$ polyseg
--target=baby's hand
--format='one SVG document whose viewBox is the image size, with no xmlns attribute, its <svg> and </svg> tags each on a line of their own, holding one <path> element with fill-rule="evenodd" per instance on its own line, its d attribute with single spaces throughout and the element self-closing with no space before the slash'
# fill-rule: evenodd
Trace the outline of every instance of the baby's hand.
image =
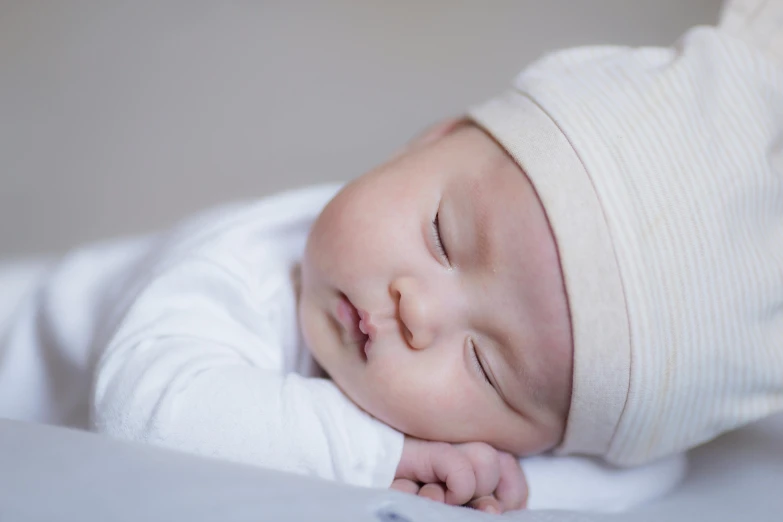
<svg viewBox="0 0 783 522">
<path fill-rule="evenodd" d="M 495 513 L 524 508 L 528 494 L 526 481 L 517 459 L 511 454 L 499 451 L 485 443 L 471 443 L 455 444 L 427 441 L 406 436 L 402 456 L 391 488 L 454 505 L 464 505 L 487 512 Z"/>
</svg>

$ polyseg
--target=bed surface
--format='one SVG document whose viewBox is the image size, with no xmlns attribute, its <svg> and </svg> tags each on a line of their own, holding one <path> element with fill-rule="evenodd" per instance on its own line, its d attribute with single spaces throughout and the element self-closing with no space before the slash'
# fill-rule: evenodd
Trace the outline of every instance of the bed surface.
<svg viewBox="0 0 783 522">
<path fill-rule="evenodd" d="M 157 448 L 121 442 L 83 432 L 0 420 L 0 521 L 56 520 L 103 521 L 250 521 L 368 521 L 393 522 L 494 520 L 494 516 L 441 505 L 396 492 L 356 488 L 277 472 L 205 459 Z M 504 515 L 509 520 L 553 522 L 590 521 L 667 522 L 704 521 L 779 521 L 783 512 L 783 415 L 725 436 L 693 452 L 689 471 L 683 484 L 667 497 L 625 513 L 613 515 L 584 514 L 573 512 L 517 512 Z"/>
</svg>

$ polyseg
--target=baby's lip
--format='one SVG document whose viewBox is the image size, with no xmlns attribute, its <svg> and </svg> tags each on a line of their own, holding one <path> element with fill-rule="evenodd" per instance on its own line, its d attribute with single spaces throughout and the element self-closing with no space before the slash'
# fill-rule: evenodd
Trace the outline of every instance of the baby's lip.
<svg viewBox="0 0 783 522">
<path fill-rule="evenodd" d="M 336 315 L 338 320 L 346 331 L 351 341 L 356 342 L 362 342 L 368 340 L 370 334 L 365 332 L 366 327 L 363 317 L 367 317 L 366 312 L 357 309 L 345 295 L 341 294 L 336 309 Z"/>
<path fill-rule="evenodd" d="M 357 312 L 359 317 L 359 321 L 358 326 L 361 332 L 365 334 L 371 342 L 375 338 L 377 329 L 375 325 L 372 322 L 370 314 L 364 310 L 358 309 Z"/>
</svg>

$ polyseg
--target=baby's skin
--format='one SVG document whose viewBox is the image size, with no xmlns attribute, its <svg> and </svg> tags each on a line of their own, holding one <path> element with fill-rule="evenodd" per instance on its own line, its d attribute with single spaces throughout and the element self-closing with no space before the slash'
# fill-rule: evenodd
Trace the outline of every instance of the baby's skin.
<svg viewBox="0 0 783 522">
<path fill-rule="evenodd" d="M 497 512 L 523 507 L 528 492 L 516 457 L 552 450 L 563 437 L 571 393 L 572 342 L 567 300 L 556 245 L 544 211 L 525 173 L 485 132 L 470 123 L 453 119 L 431 129 L 391 161 L 348 184 L 326 207 L 312 227 L 303 261 L 299 312 L 304 338 L 318 362 L 350 400 L 375 417 L 407 435 L 393 488 L 437 500 Z"/>
</svg>

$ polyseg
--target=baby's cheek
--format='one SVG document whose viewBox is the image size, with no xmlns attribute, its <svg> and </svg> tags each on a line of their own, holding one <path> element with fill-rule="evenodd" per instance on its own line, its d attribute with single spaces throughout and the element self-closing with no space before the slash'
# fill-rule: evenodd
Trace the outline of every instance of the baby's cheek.
<svg viewBox="0 0 783 522">
<path fill-rule="evenodd" d="M 455 437 L 460 438 L 460 426 L 466 418 L 461 415 L 462 407 L 460 406 L 461 394 L 455 393 L 428 378 L 413 379 L 408 375 L 395 375 L 392 371 L 387 371 L 368 382 L 373 404 L 366 408 L 370 413 L 396 429 L 409 435 L 425 439 L 451 441 Z"/>
<path fill-rule="evenodd" d="M 410 386 L 409 380 L 388 365 L 379 364 L 374 367 L 365 369 L 357 387 L 353 389 L 353 400 L 369 413 L 383 422 L 404 433 L 414 435 L 411 430 L 417 423 L 417 417 L 423 414 L 426 407 L 422 402 L 417 400 L 416 390 Z"/>
<path fill-rule="evenodd" d="M 298 308 L 298 316 L 301 332 L 304 340 L 314 358 L 321 364 L 324 362 L 320 360 L 321 346 L 319 342 L 324 326 L 318 316 L 317 311 L 308 294 L 304 291 L 300 298 L 300 302 Z"/>
</svg>

